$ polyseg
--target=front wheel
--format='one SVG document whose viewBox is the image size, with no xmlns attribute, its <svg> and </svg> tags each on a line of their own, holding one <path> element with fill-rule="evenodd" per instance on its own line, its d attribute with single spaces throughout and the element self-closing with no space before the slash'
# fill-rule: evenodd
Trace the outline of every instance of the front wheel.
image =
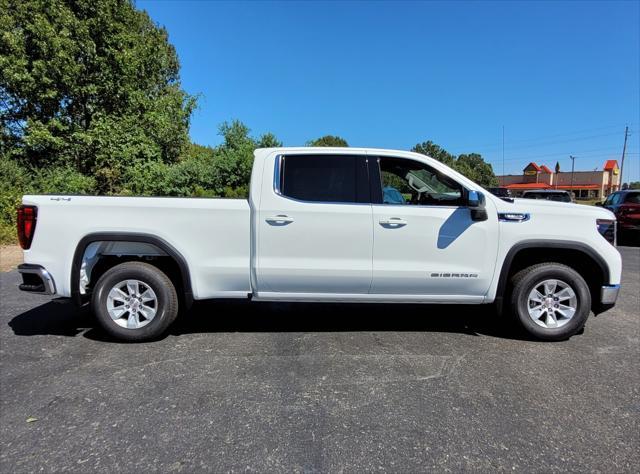
<svg viewBox="0 0 640 474">
<path fill-rule="evenodd" d="M 531 335 L 542 340 L 555 341 L 568 339 L 583 328 L 589 315 L 591 304 L 591 297 L 589 287 L 583 278 L 573 269 L 565 265 L 557 263 L 543 263 L 526 268 L 515 275 L 512 280 L 511 307 L 517 322 Z"/>
<path fill-rule="evenodd" d="M 178 315 L 178 300 L 175 288 L 168 276 L 154 266 L 141 262 L 125 262 L 110 269 L 101 276 L 94 289 L 92 300 L 93 311 L 100 325 L 111 335 L 121 340 L 130 341 L 142 341 L 156 338 L 162 335 Z"/>
</svg>

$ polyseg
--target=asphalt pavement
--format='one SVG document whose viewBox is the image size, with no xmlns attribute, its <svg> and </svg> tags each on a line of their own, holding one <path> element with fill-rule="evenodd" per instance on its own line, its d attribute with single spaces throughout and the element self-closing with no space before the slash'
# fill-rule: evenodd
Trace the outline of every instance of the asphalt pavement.
<svg viewBox="0 0 640 474">
<path fill-rule="evenodd" d="M 152 343 L 124 344 L 109 340 L 86 312 L 77 312 L 69 302 L 18 292 L 18 273 L 0 273 L 0 472 L 46 471 L 174 472 L 223 471 L 285 472 L 552 471 L 637 472 L 640 464 L 640 248 L 621 248 L 624 263 L 623 286 L 618 305 L 607 313 L 589 319 L 584 333 L 558 344 L 530 341 L 492 314 L 490 309 L 472 306 L 251 304 L 225 302 L 201 304 L 177 323 L 166 338 Z"/>
</svg>

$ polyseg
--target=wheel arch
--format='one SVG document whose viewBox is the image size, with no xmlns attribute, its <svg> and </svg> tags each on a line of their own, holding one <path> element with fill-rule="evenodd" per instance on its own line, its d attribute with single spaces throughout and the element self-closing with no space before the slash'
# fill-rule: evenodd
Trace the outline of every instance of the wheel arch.
<svg viewBox="0 0 640 474">
<path fill-rule="evenodd" d="M 609 269 L 605 261 L 594 249 L 587 245 L 579 242 L 556 240 L 526 240 L 515 245 L 508 251 L 502 264 L 496 292 L 496 304 L 499 312 L 502 312 L 503 303 L 509 289 L 509 278 L 516 272 L 535 263 L 554 262 L 566 264 L 580 273 L 588 283 L 592 297 L 592 308 L 597 308 L 600 302 L 599 287 L 609 281 Z"/>
<path fill-rule="evenodd" d="M 83 295 L 80 291 L 80 278 L 82 265 L 86 250 L 93 243 L 102 242 L 106 243 L 127 242 L 142 244 L 146 244 L 160 250 L 163 254 L 173 262 L 177 268 L 185 304 L 188 309 L 193 303 L 193 292 L 189 269 L 187 262 L 183 255 L 170 244 L 160 237 L 151 234 L 137 233 L 106 232 L 87 234 L 77 244 L 72 262 L 70 281 L 70 291 L 72 300 L 78 305 L 83 304 Z M 158 257 L 158 253 L 145 252 L 143 245 L 134 253 L 127 255 L 135 255 L 139 257 L 143 257 L 151 255 Z"/>
</svg>

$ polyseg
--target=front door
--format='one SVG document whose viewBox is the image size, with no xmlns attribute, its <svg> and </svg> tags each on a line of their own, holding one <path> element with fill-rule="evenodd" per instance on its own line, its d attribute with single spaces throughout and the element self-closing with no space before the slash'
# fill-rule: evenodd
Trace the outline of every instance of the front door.
<svg viewBox="0 0 640 474">
<path fill-rule="evenodd" d="M 465 191 L 463 186 L 421 161 L 391 157 L 379 157 L 378 161 L 381 185 L 381 197 L 373 207 L 374 242 L 372 294 L 419 295 L 436 300 L 479 300 L 485 295 L 491 283 L 498 246 L 498 229 L 496 212 L 488 209 L 488 221 L 475 221 L 471 219 L 471 212 L 465 205 Z"/>
<path fill-rule="evenodd" d="M 263 185 L 257 228 L 257 262 L 258 292 L 309 294 L 366 294 L 371 286 L 373 234 L 366 156 L 327 154 L 275 156 L 275 173 L 273 186 Z M 265 174 L 274 169 L 266 167 Z"/>
</svg>

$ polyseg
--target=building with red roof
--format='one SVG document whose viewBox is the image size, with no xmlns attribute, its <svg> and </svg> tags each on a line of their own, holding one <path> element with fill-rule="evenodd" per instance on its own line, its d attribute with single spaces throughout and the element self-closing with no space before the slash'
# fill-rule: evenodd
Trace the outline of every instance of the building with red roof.
<svg viewBox="0 0 640 474">
<path fill-rule="evenodd" d="M 601 199 L 620 189 L 620 182 L 619 167 L 616 159 L 606 160 L 602 170 L 588 171 L 560 171 L 556 173 L 546 166 L 531 162 L 524 167 L 522 175 L 512 175 L 498 176 L 500 186 L 509 189 L 516 196 L 521 196 L 525 190 L 544 189 L 556 189 L 569 190 L 573 192 L 577 200 L 584 199 Z"/>
<path fill-rule="evenodd" d="M 611 170 L 616 169 L 618 168 L 618 164 L 617 160 L 613 159 L 605 161 L 604 170 L 607 171 Z"/>
</svg>

